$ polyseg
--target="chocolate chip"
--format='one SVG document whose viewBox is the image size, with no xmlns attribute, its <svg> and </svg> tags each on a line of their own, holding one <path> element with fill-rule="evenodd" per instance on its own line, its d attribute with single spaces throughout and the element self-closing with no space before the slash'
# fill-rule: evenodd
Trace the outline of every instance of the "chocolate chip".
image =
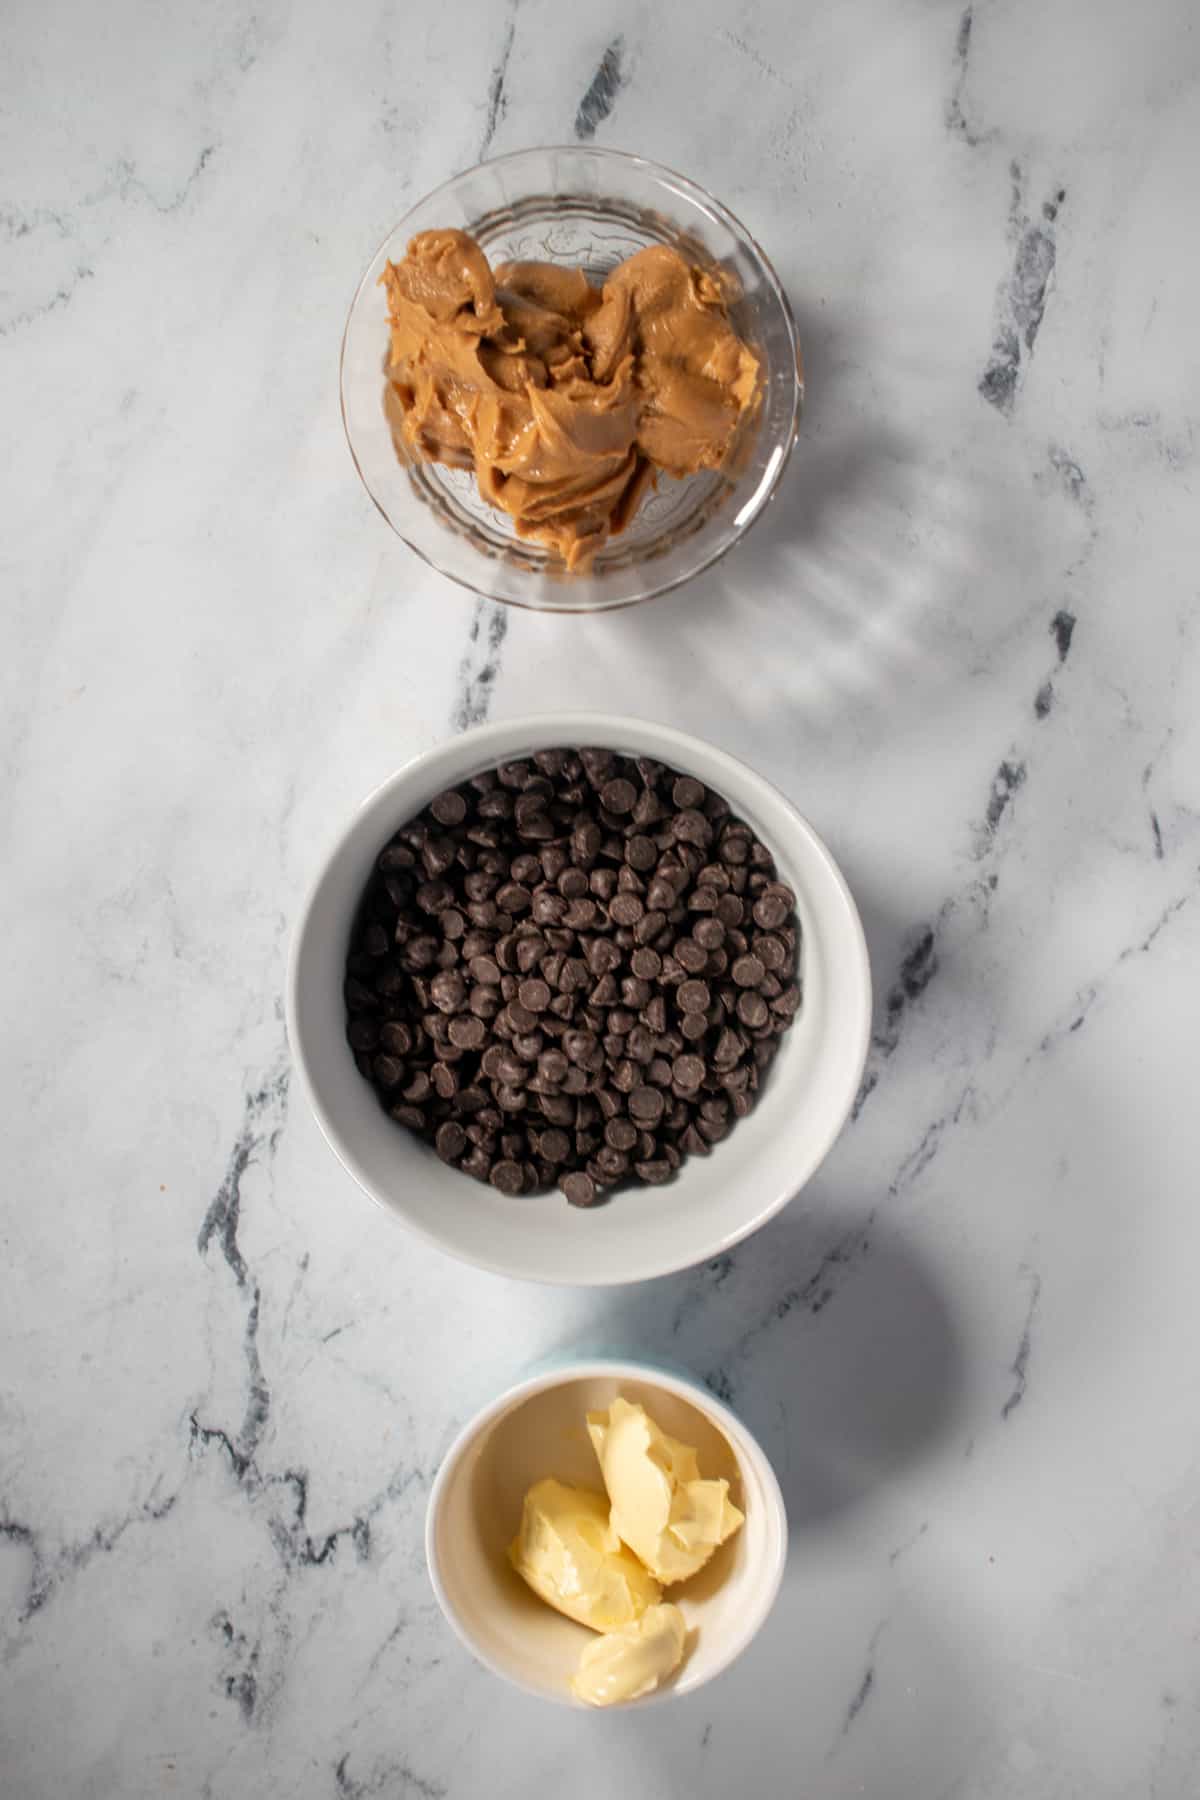
<svg viewBox="0 0 1200 1800">
<path fill-rule="evenodd" d="M 515 1160 L 506 1158 L 497 1161 L 491 1168 L 489 1178 L 492 1185 L 503 1194 L 513 1196 L 520 1194 L 524 1187 L 524 1176 L 520 1163 Z"/>
<path fill-rule="evenodd" d="M 706 1073 L 705 1063 L 700 1056 L 693 1054 L 683 1054 L 675 1058 L 672 1068 L 673 1080 L 678 1087 L 688 1092 L 694 1092 L 700 1088 Z"/>
<path fill-rule="evenodd" d="M 731 971 L 733 981 L 739 986 L 745 988 L 757 987 L 764 977 L 765 971 L 763 963 L 754 954 L 746 954 L 741 956 L 733 963 Z"/>
<path fill-rule="evenodd" d="M 468 1141 L 462 1126 L 456 1120 L 447 1120 L 436 1131 L 435 1145 L 438 1156 L 444 1161 L 451 1163 L 457 1161 L 466 1150 Z"/>
<path fill-rule="evenodd" d="M 636 893 L 629 891 L 617 893 L 609 905 L 609 915 L 612 921 L 619 926 L 632 927 L 641 919 L 646 910 L 642 900 Z"/>
<path fill-rule="evenodd" d="M 413 869 L 416 864 L 416 858 L 412 849 L 398 842 L 393 842 L 386 847 L 377 860 L 377 867 L 384 872 Z"/>
<path fill-rule="evenodd" d="M 584 747 L 578 753 L 579 760 L 588 778 L 594 786 L 600 787 L 611 772 L 614 762 L 614 753 L 608 749 L 597 747 Z"/>
<path fill-rule="evenodd" d="M 693 939 L 705 952 L 709 953 L 720 949 L 725 941 L 725 927 L 718 916 L 715 915 L 698 920 L 692 929 Z"/>
<path fill-rule="evenodd" d="M 526 911 L 531 903 L 531 895 L 528 889 L 518 882 L 506 882 L 496 891 L 495 900 L 497 907 L 510 915 L 516 915 Z"/>
<path fill-rule="evenodd" d="M 454 790 L 449 790 L 435 797 L 430 806 L 430 811 L 439 823 L 448 827 L 460 824 L 466 816 L 467 804 L 461 794 Z"/>
<path fill-rule="evenodd" d="M 701 980 L 694 979 L 685 981 L 679 986 L 677 998 L 680 1008 L 686 1012 L 704 1012 L 710 1004 L 710 991 L 706 983 Z"/>
<path fill-rule="evenodd" d="M 660 1090 L 647 1084 L 633 1088 L 629 1096 L 629 1111 L 634 1118 L 648 1124 L 654 1124 L 662 1115 L 664 1108 L 663 1094 Z"/>
<path fill-rule="evenodd" d="M 563 924 L 573 931 L 580 931 L 589 929 L 597 919 L 597 905 L 591 898 L 584 897 L 570 901 L 563 916 Z"/>
<path fill-rule="evenodd" d="M 542 889 L 533 896 L 531 904 L 531 916 L 536 923 L 544 926 L 557 924 L 564 916 L 568 902 L 559 894 Z"/>
<path fill-rule="evenodd" d="M 689 776 L 680 776 L 675 780 L 672 790 L 672 798 L 676 806 L 683 810 L 696 809 L 702 805 L 705 797 L 705 789 L 699 781 Z"/>
<path fill-rule="evenodd" d="M 453 891 L 447 882 L 439 879 L 433 879 L 422 884 L 417 890 L 416 898 L 418 907 L 425 913 L 435 915 L 442 911 L 450 905 L 454 897 Z"/>
<path fill-rule="evenodd" d="M 712 825 L 702 813 L 695 809 L 684 809 L 676 814 L 671 822 L 672 831 L 677 842 L 697 846 L 707 846 L 712 842 L 713 832 Z"/>
<path fill-rule="evenodd" d="M 517 973 L 528 976 L 535 970 L 547 953 L 547 947 L 544 938 L 539 934 L 523 936 L 517 939 L 514 948 L 514 957 Z"/>
<path fill-rule="evenodd" d="M 432 1085 L 439 1098 L 446 1100 L 453 1098 L 458 1092 L 458 1078 L 452 1065 L 447 1061 L 438 1061 L 431 1070 L 431 1079 Z"/>
<path fill-rule="evenodd" d="M 659 993 L 654 995 L 646 1007 L 644 1016 L 647 1027 L 658 1034 L 666 1031 L 667 1019 L 666 999 Z"/>
<path fill-rule="evenodd" d="M 489 987 L 473 987 L 468 997 L 468 1009 L 476 1016 L 485 1021 L 493 1019 L 500 1009 L 501 999 L 499 988 Z"/>
<path fill-rule="evenodd" d="M 580 864 L 590 864 L 599 852 L 603 839 L 603 833 L 594 820 L 584 819 L 575 825 L 572 834 L 572 849 Z"/>
<path fill-rule="evenodd" d="M 430 985 L 431 998 L 441 1012 L 452 1013 L 459 1011 L 465 1003 L 467 995 L 466 985 L 459 973 L 452 971 L 447 971 L 436 975 Z"/>
<path fill-rule="evenodd" d="M 669 1180 L 673 1172 L 671 1163 L 664 1159 L 652 1159 L 637 1162 L 634 1166 L 635 1171 L 641 1180 L 650 1185 L 659 1185 Z"/>
<path fill-rule="evenodd" d="M 795 898 L 790 889 L 779 885 L 766 888 L 753 906 L 753 916 L 756 924 L 766 931 L 773 931 L 785 923 L 794 910 Z"/>
<path fill-rule="evenodd" d="M 651 909 L 645 912 L 633 927 L 634 942 L 640 947 L 657 942 L 668 923 L 667 914 L 660 910 Z"/>
<path fill-rule="evenodd" d="M 538 1073 L 544 1081 L 557 1085 L 562 1081 L 568 1071 L 569 1065 L 567 1057 L 559 1050 L 550 1049 L 543 1052 L 538 1059 Z"/>
<path fill-rule="evenodd" d="M 575 1171 L 559 1177 L 559 1186 L 570 1205 L 581 1207 L 589 1207 L 595 1204 L 598 1196 L 596 1185 L 590 1176 L 582 1171 Z"/>
<path fill-rule="evenodd" d="M 716 914 L 726 931 L 732 931 L 745 917 L 745 909 L 737 895 L 722 895 L 716 904 Z"/>
<path fill-rule="evenodd" d="M 601 802 L 610 813 L 625 814 L 633 810 L 637 797 L 637 790 L 631 781 L 619 777 L 606 782 L 600 791 Z"/>
<path fill-rule="evenodd" d="M 738 1017 L 748 1028 L 756 1029 L 765 1024 L 769 1016 L 769 1006 L 760 992 L 746 991 L 739 995 L 736 1008 Z"/>
<path fill-rule="evenodd" d="M 521 983 L 518 989 L 520 1004 L 534 1014 L 540 1013 L 548 1008 L 551 997 L 551 989 L 545 980 L 537 977 L 531 977 Z"/>
<path fill-rule="evenodd" d="M 651 983 L 661 970 L 662 959 L 656 951 L 648 947 L 640 947 L 634 950 L 630 958 L 630 966 L 635 977 Z"/>
<path fill-rule="evenodd" d="M 619 991 L 615 977 L 610 973 L 603 976 L 590 993 L 589 1002 L 592 1006 L 613 1007 L 619 999 Z"/>
<path fill-rule="evenodd" d="M 778 974 L 787 964 L 789 951 L 784 941 L 781 937 L 766 933 L 761 933 L 754 938 L 753 949 L 766 970 L 770 973 Z"/>
<path fill-rule="evenodd" d="M 617 1116 L 610 1119 L 605 1128 L 605 1140 L 610 1147 L 621 1152 L 630 1152 L 638 1142 L 638 1130 L 629 1119 Z"/>
</svg>

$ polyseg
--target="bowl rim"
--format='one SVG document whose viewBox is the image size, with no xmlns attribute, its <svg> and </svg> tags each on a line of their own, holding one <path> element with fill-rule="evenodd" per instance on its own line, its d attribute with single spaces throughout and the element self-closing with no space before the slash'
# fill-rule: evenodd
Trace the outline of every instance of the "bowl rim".
<svg viewBox="0 0 1200 1800">
<path fill-rule="evenodd" d="M 472 596 L 534 612 L 587 617 L 599 612 L 623 610 L 674 591 L 704 573 L 740 542 L 776 497 L 796 443 L 805 400 L 805 374 L 795 318 L 787 293 L 762 245 L 734 213 L 699 184 L 674 169 L 633 152 L 585 144 L 530 145 L 468 166 L 447 178 L 416 200 L 378 243 L 355 286 L 342 332 L 338 361 L 339 410 L 348 451 L 362 487 L 388 527 L 429 568 Z M 740 509 L 734 533 L 691 569 L 628 599 L 602 600 L 590 606 L 551 605 L 494 592 L 442 567 L 431 555 L 402 531 L 369 481 L 357 454 L 347 411 L 346 360 L 350 328 L 376 262 L 413 213 L 481 169 L 516 162 L 532 154 L 569 154 L 595 156 L 611 162 L 637 166 L 713 215 L 728 231 L 748 244 L 762 266 L 781 311 L 789 339 L 793 379 L 790 425 L 776 459 L 770 463 L 757 491 Z"/>
<path fill-rule="evenodd" d="M 625 1357 L 591 1356 L 567 1359 L 511 1383 L 470 1417 L 455 1435 L 436 1472 L 426 1507 L 424 1539 L 427 1573 L 443 1616 L 467 1651 L 490 1672 L 534 1698 L 588 1713 L 613 1713 L 686 1698 L 726 1672 L 749 1647 L 770 1616 L 781 1589 L 788 1556 L 789 1528 L 785 1499 L 774 1466 L 756 1435 L 737 1413 L 696 1380 L 651 1362 Z M 665 1389 L 710 1417 L 737 1456 L 739 1440 L 744 1441 L 757 1459 L 756 1468 L 774 1525 L 774 1556 L 767 1570 L 764 1599 L 739 1630 L 729 1635 L 722 1658 L 702 1680 L 682 1691 L 672 1682 L 639 1699 L 600 1708 L 589 1706 L 570 1691 L 548 1692 L 500 1665 L 479 1646 L 450 1600 L 441 1575 L 441 1560 L 436 1547 L 437 1527 L 450 1481 L 484 1428 L 539 1392 L 592 1377 L 610 1377 Z"/>
<path fill-rule="evenodd" d="M 825 1161 L 849 1118 L 869 1052 L 873 1005 L 870 961 L 861 918 L 845 877 L 821 837 L 781 789 L 743 760 L 709 742 L 669 725 L 631 716 L 581 710 L 524 714 L 457 734 L 413 756 L 365 796 L 319 858 L 292 929 L 285 986 L 285 1020 L 290 1053 L 318 1127 L 339 1163 L 368 1197 L 407 1230 L 446 1255 L 497 1275 L 551 1286 L 608 1287 L 657 1278 L 694 1267 L 724 1253 L 762 1228 L 801 1192 Z M 375 1188 L 355 1148 L 333 1120 L 313 1078 L 299 1021 L 299 982 L 312 915 L 323 886 L 365 818 L 388 811 L 399 795 L 453 750 L 468 742 L 479 751 L 481 768 L 489 751 L 500 761 L 557 743 L 636 742 L 648 738 L 653 747 L 644 752 L 687 770 L 695 767 L 697 754 L 715 772 L 714 787 L 731 778 L 736 787 L 749 781 L 786 809 L 793 830 L 813 853 L 828 885 L 826 894 L 840 907 L 850 931 L 861 1002 L 854 1028 L 852 1072 L 841 1107 L 830 1112 L 824 1128 L 814 1134 L 804 1166 L 746 1217 L 703 1245 L 613 1271 L 585 1269 L 574 1280 L 529 1270 L 484 1247 L 452 1245 Z"/>
</svg>

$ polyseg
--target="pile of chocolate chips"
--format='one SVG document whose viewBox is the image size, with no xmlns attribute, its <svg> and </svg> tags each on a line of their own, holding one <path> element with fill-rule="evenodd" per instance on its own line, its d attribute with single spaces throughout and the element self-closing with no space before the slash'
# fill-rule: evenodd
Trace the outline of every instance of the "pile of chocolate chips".
<svg viewBox="0 0 1200 1800">
<path fill-rule="evenodd" d="M 347 1036 L 358 1066 L 396 1122 L 431 1142 L 443 1161 L 511 1196 L 558 1185 L 573 1205 L 588 1206 L 623 1180 L 666 1182 L 688 1154 L 706 1154 L 753 1105 L 760 1082 L 799 1006 L 799 932 L 791 889 L 777 880 L 772 855 L 718 793 L 658 762 L 590 749 L 548 749 L 492 769 L 439 796 L 383 848 L 359 908 L 346 967 Z"/>
</svg>

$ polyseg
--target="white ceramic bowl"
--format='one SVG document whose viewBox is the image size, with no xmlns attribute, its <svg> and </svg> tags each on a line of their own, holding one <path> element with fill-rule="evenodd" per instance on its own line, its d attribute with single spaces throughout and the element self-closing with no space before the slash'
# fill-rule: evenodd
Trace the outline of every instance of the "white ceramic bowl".
<svg viewBox="0 0 1200 1800">
<path fill-rule="evenodd" d="M 871 996 L 866 944 L 853 899 L 827 848 L 779 791 L 734 758 L 703 741 L 658 724 L 601 714 L 560 712 L 489 725 L 455 738 L 408 764 L 366 800 L 329 850 L 303 908 L 293 942 L 287 992 L 288 1031 L 293 1056 L 322 1131 L 340 1160 L 368 1194 L 428 1241 L 467 1261 L 506 1275 L 578 1285 L 614 1284 L 661 1275 L 714 1257 L 762 1226 L 807 1182 L 832 1146 L 849 1112 L 860 1081 L 869 1039 Z M 356 1067 L 345 1038 L 344 965 L 353 919 L 375 859 L 392 834 L 439 793 L 487 767 L 554 745 L 595 745 L 661 760 L 719 790 L 773 852 L 780 876 L 795 889 L 802 932 L 803 1005 L 781 1046 L 756 1107 L 707 1158 L 690 1157 L 674 1181 L 659 1188 L 630 1187 L 593 1209 L 572 1208 L 558 1193 L 508 1198 L 442 1164 L 431 1149 L 390 1120 Z"/>
<path fill-rule="evenodd" d="M 787 1517 L 777 1479 L 761 1447 L 734 1414 L 693 1382 L 635 1362 L 579 1361 L 509 1388 L 469 1422 L 451 1447 L 434 1481 L 427 1512 L 426 1549 L 432 1583 L 444 1614 L 464 1644 L 485 1666 L 535 1696 L 579 1706 L 568 1687 L 582 1650 L 593 1634 L 542 1603 L 510 1567 L 506 1552 L 520 1521 L 523 1495 L 534 1482 L 546 1476 L 602 1491 L 603 1484 L 584 1421 L 588 1409 L 606 1407 L 617 1394 L 642 1405 L 664 1430 L 697 1448 L 702 1475 L 729 1478 L 732 1498 L 745 1514 L 745 1523 L 693 1580 L 663 1592 L 684 1614 L 689 1634 L 684 1663 L 675 1677 L 638 1706 L 690 1693 L 723 1671 L 745 1650 L 770 1613 L 782 1580 L 787 1548 Z"/>
</svg>

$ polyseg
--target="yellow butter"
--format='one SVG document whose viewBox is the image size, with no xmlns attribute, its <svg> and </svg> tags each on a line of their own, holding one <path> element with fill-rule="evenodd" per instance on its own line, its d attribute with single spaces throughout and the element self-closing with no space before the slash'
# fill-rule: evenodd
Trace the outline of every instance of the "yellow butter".
<svg viewBox="0 0 1200 1800">
<path fill-rule="evenodd" d="M 571 1487 L 550 1478 L 537 1482 L 525 1496 L 520 1529 L 508 1552 L 513 1567 L 541 1599 L 576 1621 L 601 1633 L 630 1624 L 661 1599 L 660 1585 L 622 1543 L 610 1523 L 608 1502 L 602 1494 Z"/>
<path fill-rule="evenodd" d="M 616 1631 L 605 1633 L 586 1644 L 571 1689 L 580 1699 L 598 1707 L 637 1699 L 653 1691 L 681 1664 L 687 1631 L 683 1617 L 677 1607 L 668 1603 L 649 1606 L 640 1618 Z"/>
<path fill-rule="evenodd" d="M 617 1397 L 606 1411 L 587 1414 L 588 1428 L 611 1504 L 610 1524 L 619 1538 L 664 1586 L 687 1579 L 704 1566 L 717 1547 L 737 1531 L 744 1516 L 729 1499 L 726 1479 L 701 1479 L 695 1450 L 662 1432 L 641 1406 Z"/>
</svg>

